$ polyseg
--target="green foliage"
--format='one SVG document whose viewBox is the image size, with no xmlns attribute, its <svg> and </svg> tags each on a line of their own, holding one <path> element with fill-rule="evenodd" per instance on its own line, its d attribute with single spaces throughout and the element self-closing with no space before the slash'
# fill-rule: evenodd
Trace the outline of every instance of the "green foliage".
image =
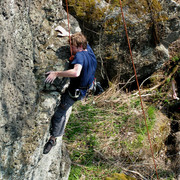
<svg viewBox="0 0 180 180">
<path fill-rule="evenodd" d="M 177 62 L 180 60 L 180 57 L 178 56 L 174 56 L 172 59 L 172 61 Z"/>
<path fill-rule="evenodd" d="M 73 10 L 78 18 L 79 18 L 84 21 L 94 23 L 100 22 L 106 34 L 112 34 L 113 32 L 118 30 L 122 24 L 121 12 L 119 15 L 115 16 L 112 17 L 111 14 L 114 10 L 116 7 L 120 7 L 120 5 L 119 0 L 116 0 L 106 1 L 111 4 L 103 7 L 101 7 L 97 5 L 97 1 L 93 0 L 71 0 L 70 2 L 69 0 L 69 5 Z M 162 9 L 161 4 L 157 1 L 159 0 L 151 0 L 151 4 L 150 2 L 149 4 L 147 0 L 138 0 L 138 2 L 133 0 L 125 0 L 127 1 L 122 1 L 122 5 L 124 8 L 124 6 L 128 7 L 129 11 L 129 13 L 134 15 L 143 20 L 144 15 L 151 12 L 152 10 L 154 21 L 157 22 L 167 20 L 167 17 L 164 15 L 160 15 L 160 13 Z M 98 0 L 98 3 L 100 3 L 100 0 Z M 129 25 L 131 24 L 127 24 L 127 26 Z M 134 24 L 132 25 L 130 26 L 134 26 Z"/>
<path fill-rule="evenodd" d="M 71 0 L 70 2 L 69 0 L 69 5 L 73 8 L 76 13 L 77 17 L 78 17 L 84 20 L 93 22 L 94 21 L 98 21 L 102 20 L 103 17 L 104 19 L 104 12 L 105 12 L 107 8 L 105 7 L 106 8 L 101 8 L 100 10 L 100 8 L 96 6 L 96 1 L 94 0 Z"/>
<path fill-rule="evenodd" d="M 156 118 L 155 114 L 156 110 L 154 106 L 150 106 L 147 111 L 148 115 L 148 118 L 154 122 L 155 118 Z"/>
<path fill-rule="evenodd" d="M 112 174 L 116 172 L 120 172 L 119 168 L 108 167 L 110 166 L 103 164 L 95 164 L 93 165 L 85 166 L 73 165 L 71 166 L 71 170 L 69 178 L 69 180 L 77 180 L 81 179 L 82 175 L 83 177 L 84 175 L 85 179 L 97 180 L 102 179 L 102 177 L 106 177 L 110 175 L 108 174 Z M 101 174 L 101 178 L 100 177 Z"/>
<path fill-rule="evenodd" d="M 81 167 L 72 165 L 71 167 L 71 171 L 69 176 L 69 180 L 79 180 L 82 174 L 82 168 Z"/>
<path fill-rule="evenodd" d="M 131 144 L 131 149 L 134 150 L 134 148 L 141 148 L 143 145 L 143 141 L 145 136 L 141 134 L 140 134 L 136 137 L 138 138 L 134 140 Z"/>
<path fill-rule="evenodd" d="M 151 106 L 150 106 L 147 111 L 148 115 L 147 123 L 148 127 L 148 130 L 151 130 L 153 127 L 156 119 L 155 112 L 156 114 L 156 110 L 155 107 Z"/>
<path fill-rule="evenodd" d="M 131 177 L 124 174 L 125 173 L 119 173 L 121 174 L 117 173 L 116 173 L 112 174 L 112 175 L 113 176 L 105 178 L 105 180 L 136 180 L 136 178 Z"/>
<path fill-rule="evenodd" d="M 87 137 L 86 145 L 89 146 L 90 149 L 93 149 L 94 147 L 98 147 L 98 143 L 95 136 L 91 135 L 89 136 L 91 137 Z"/>
<path fill-rule="evenodd" d="M 158 174 L 161 179 L 170 180 L 175 180 L 175 174 L 171 171 L 166 171 L 162 169 L 160 169 L 159 171 L 158 169 Z M 155 174 L 154 177 L 155 179 Z"/>
<path fill-rule="evenodd" d="M 139 99 L 135 99 L 131 100 L 131 108 L 140 108 L 140 99 L 138 98 Z"/>
<path fill-rule="evenodd" d="M 79 136 L 79 134 L 83 134 L 83 133 L 87 134 L 90 133 L 90 129 L 94 129 L 93 124 L 93 123 L 97 121 L 97 119 L 95 117 L 99 110 L 98 109 L 94 109 L 93 107 L 89 105 L 84 105 L 86 106 L 79 105 L 79 106 L 77 110 L 82 113 L 74 114 L 72 113 L 69 121 L 68 128 L 70 128 L 70 131 L 68 131 L 66 136 L 67 136 L 69 140 L 73 141 L 76 140 L 76 136 Z"/>
<path fill-rule="evenodd" d="M 150 106 L 147 111 L 147 116 L 146 120 L 148 128 L 148 130 L 151 130 L 155 122 L 155 113 L 156 109 L 152 106 Z M 137 119 L 135 124 L 135 128 L 136 132 L 140 134 L 141 135 L 145 135 L 147 132 L 147 130 L 144 119 L 140 121 Z"/>
<path fill-rule="evenodd" d="M 66 133 L 64 137 L 67 145 L 70 152 L 70 157 L 73 163 L 69 179 L 81 179 L 82 175 L 87 179 L 94 179 L 92 180 L 104 179 L 108 177 L 112 179 L 111 174 L 120 172 L 119 168 L 111 165 L 107 162 L 116 162 L 116 157 L 120 158 L 125 157 L 125 159 L 122 159 L 124 163 L 134 162 L 138 161 L 139 155 L 139 150 L 144 148 L 144 139 L 147 138 L 147 131 L 144 120 L 141 115 L 135 113 L 141 111 L 140 101 L 139 98 L 137 99 L 130 100 L 130 103 L 113 103 L 100 105 L 98 104 L 93 104 L 89 103 L 84 105 L 83 106 L 81 102 L 77 102 L 73 109 L 73 110 L 66 128 Z M 150 131 L 153 127 L 156 119 L 156 107 L 150 106 L 147 110 L 147 122 L 148 128 Z M 123 138 L 124 134 L 127 134 L 130 133 L 130 135 Z M 125 155 L 120 154 L 121 150 Z"/>
<path fill-rule="evenodd" d="M 171 79 L 169 78 L 167 78 L 166 82 L 169 83 Z"/>
</svg>

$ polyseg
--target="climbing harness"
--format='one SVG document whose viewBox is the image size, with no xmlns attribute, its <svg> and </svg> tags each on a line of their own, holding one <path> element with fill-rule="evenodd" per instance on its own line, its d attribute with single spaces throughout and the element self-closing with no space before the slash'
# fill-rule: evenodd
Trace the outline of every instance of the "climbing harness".
<svg viewBox="0 0 180 180">
<path fill-rule="evenodd" d="M 75 89 L 74 92 L 74 94 L 71 94 L 73 93 L 68 90 L 68 93 L 71 98 L 76 99 L 80 96 L 80 89 Z"/>
<path fill-rule="evenodd" d="M 155 161 L 154 154 L 152 147 L 151 141 L 148 128 L 146 117 L 144 110 L 143 104 L 142 101 L 141 94 L 139 86 L 139 84 L 137 76 L 136 70 L 133 59 L 132 54 L 131 48 L 128 35 L 126 24 L 124 17 L 124 13 L 123 12 L 121 0 L 119 0 L 121 11 L 122 16 L 124 25 L 124 28 L 125 30 L 128 43 L 130 54 L 132 62 L 135 75 L 137 85 L 139 93 L 140 100 L 141 104 L 141 108 L 143 113 L 144 118 L 147 131 L 148 137 L 149 142 L 151 151 L 154 164 L 157 177 L 158 180 L 159 180 L 159 179 L 158 175 Z"/>
</svg>

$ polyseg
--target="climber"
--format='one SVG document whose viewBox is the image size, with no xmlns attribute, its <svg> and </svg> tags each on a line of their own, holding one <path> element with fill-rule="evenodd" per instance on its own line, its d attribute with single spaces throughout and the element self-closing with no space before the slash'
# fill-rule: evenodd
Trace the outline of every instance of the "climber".
<svg viewBox="0 0 180 180">
<path fill-rule="evenodd" d="M 50 137 L 48 141 L 45 145 L 44 147 L 43 154 L 47 154 L 51 149 L 52 147 L 56 145 L 56 138 L 63 135 L 66 123 L 66 113 L 69 108 L 78 100 L 79 100 L 83 99 L 86 95 L 86 93 L 91 86 L 92 86 L 96 69 L 97 63 L 96 58 L 91 48 L 87 43 L 87 41 L 85 37 L 82 33 L 78 32 L 70 36 L 71 40 L 70 42 L 71 42 L 70 46 L 72 50 L 72 55 L 73 53 L 74 57 L 73 61 L 71 61 L 69 66 L 69 70 L 61 71 L 51 71 L 46 73 L 47 77 L 45 81 L 47 83 L 53 83 L 54 80 L 58 77 L 70 77 L 70 84 L 68 88 L 66 90 L 64 94 L 62 94 L 61 99 L 60 105 L 58 107 L 51 120 Z M 55 30 L 59 32 L 58 36 L 63 36 L 61 37 L 67 36 L 69 35 L 67 31 L 59 25 Z"/>
</svg>

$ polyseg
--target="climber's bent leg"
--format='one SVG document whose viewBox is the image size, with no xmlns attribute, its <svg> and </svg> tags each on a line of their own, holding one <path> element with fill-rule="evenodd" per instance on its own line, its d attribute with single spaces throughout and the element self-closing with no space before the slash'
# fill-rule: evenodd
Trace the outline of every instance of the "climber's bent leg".
<svg viewBox="0 0 180 180">
<path fill-rule="evenodd" d="M 79 97 L 77 100 L 70 97 L 68 92 L 67 91 L 62 95 L 61 100 L 61 102 L 57 109 L 57 110 L 53 116 L 51 122 L 51 127 L 50 132 L 51 136 L 58 137 L 58 136 L 62 136 L 64 134 L 65 126 L 67 121 L 66 114 L 69 108 L 72 107 L 73 104 L 78 100 L 82 98 L 83 97 Z"/>
</svg>

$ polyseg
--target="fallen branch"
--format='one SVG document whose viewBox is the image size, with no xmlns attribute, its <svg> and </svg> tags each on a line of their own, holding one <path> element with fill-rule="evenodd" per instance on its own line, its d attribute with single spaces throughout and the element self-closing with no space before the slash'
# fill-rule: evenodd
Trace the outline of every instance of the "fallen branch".
<svg viewBox="0 0 180 180">
<path fill-rule="evenodd" d="M 144 176 L 139 173 L 139 172 L 126 169 L 127 168 L 119 167 L 124 171 L 129 172 L 137 175 L 141 177 L 142 179 L 147 180 Z"/>
<path fill-rule="evenodd" d="M 144 83 L 145 82 L 149 79 L 155 77 L 164 77 L 164 75 L 153 75 L 147 78 L 141 83 L 140 87 L 141 89 L 141 87 Z"/>
<path fill-rule="evenodd" d="M 129 84 L 131 80 L 132 79 L 136 76 L 134 74 L 127 82 L 119 91 L 121 91 L 123 88 L 127 86 L 127 84 Z M 132 82 L 134 82 L 133 80 Z"/>
<path fill-rule="evenodd" d="M 154 90 L 158 88 L 164 84 L 168 79 L 172 79 L 171 78 L 177 71 L 179 67 L 179 65 L 176 65 L 172 72 L 170 73 L 168 77 L 166 77 L 163 81 L 151 88 L 143 90 L 141 90 L 141 93 L 143 93 Z M 137 92 L 132 95 L 136 95 L 139 93 Z"/>
<path fill-rule="evenodd" d="M 119 165 L 118 163 L 118 166 L 116 162 L 115 164 L 114 162 L 109 160 L 110 159 L 105 158 L 103 154 L 98 151 L 94 149 L 94 151 L 100 155 L 102 159 L 106 160 L 108 163 L 112 165 L 113 164 L 113 166 L 117 166 L 119 167 L 124 171 L 129 172 L 135 174 L 139 176 L 144 180 L 147 180 L 145 177 L 138 172 L 136 171 L 129 170 Z"/>
<path fill-rule="evenodd" d="M 116 82 L 111 84 L 111 85 L 108 89 L 98 96 L 94 97 L 94 101 L 104 101 L 112 97 L 112 93 L 113 95 L 116 93 L 117 94 L 119 94 L 123 88 L 124 88 L 129 84 L 135 81 L 136 80 L 132 81 L 131 81 L 134 77 L 136 75 L 133 75 L 124 85 L 123 87 L 120 88 L 122 89 L 116 90 L 120 87 L 118 86 L 122 83 L 117 83 L 117 80 Z M 115 92 L 114 94 L 113 92 Z"/>
</svg>

